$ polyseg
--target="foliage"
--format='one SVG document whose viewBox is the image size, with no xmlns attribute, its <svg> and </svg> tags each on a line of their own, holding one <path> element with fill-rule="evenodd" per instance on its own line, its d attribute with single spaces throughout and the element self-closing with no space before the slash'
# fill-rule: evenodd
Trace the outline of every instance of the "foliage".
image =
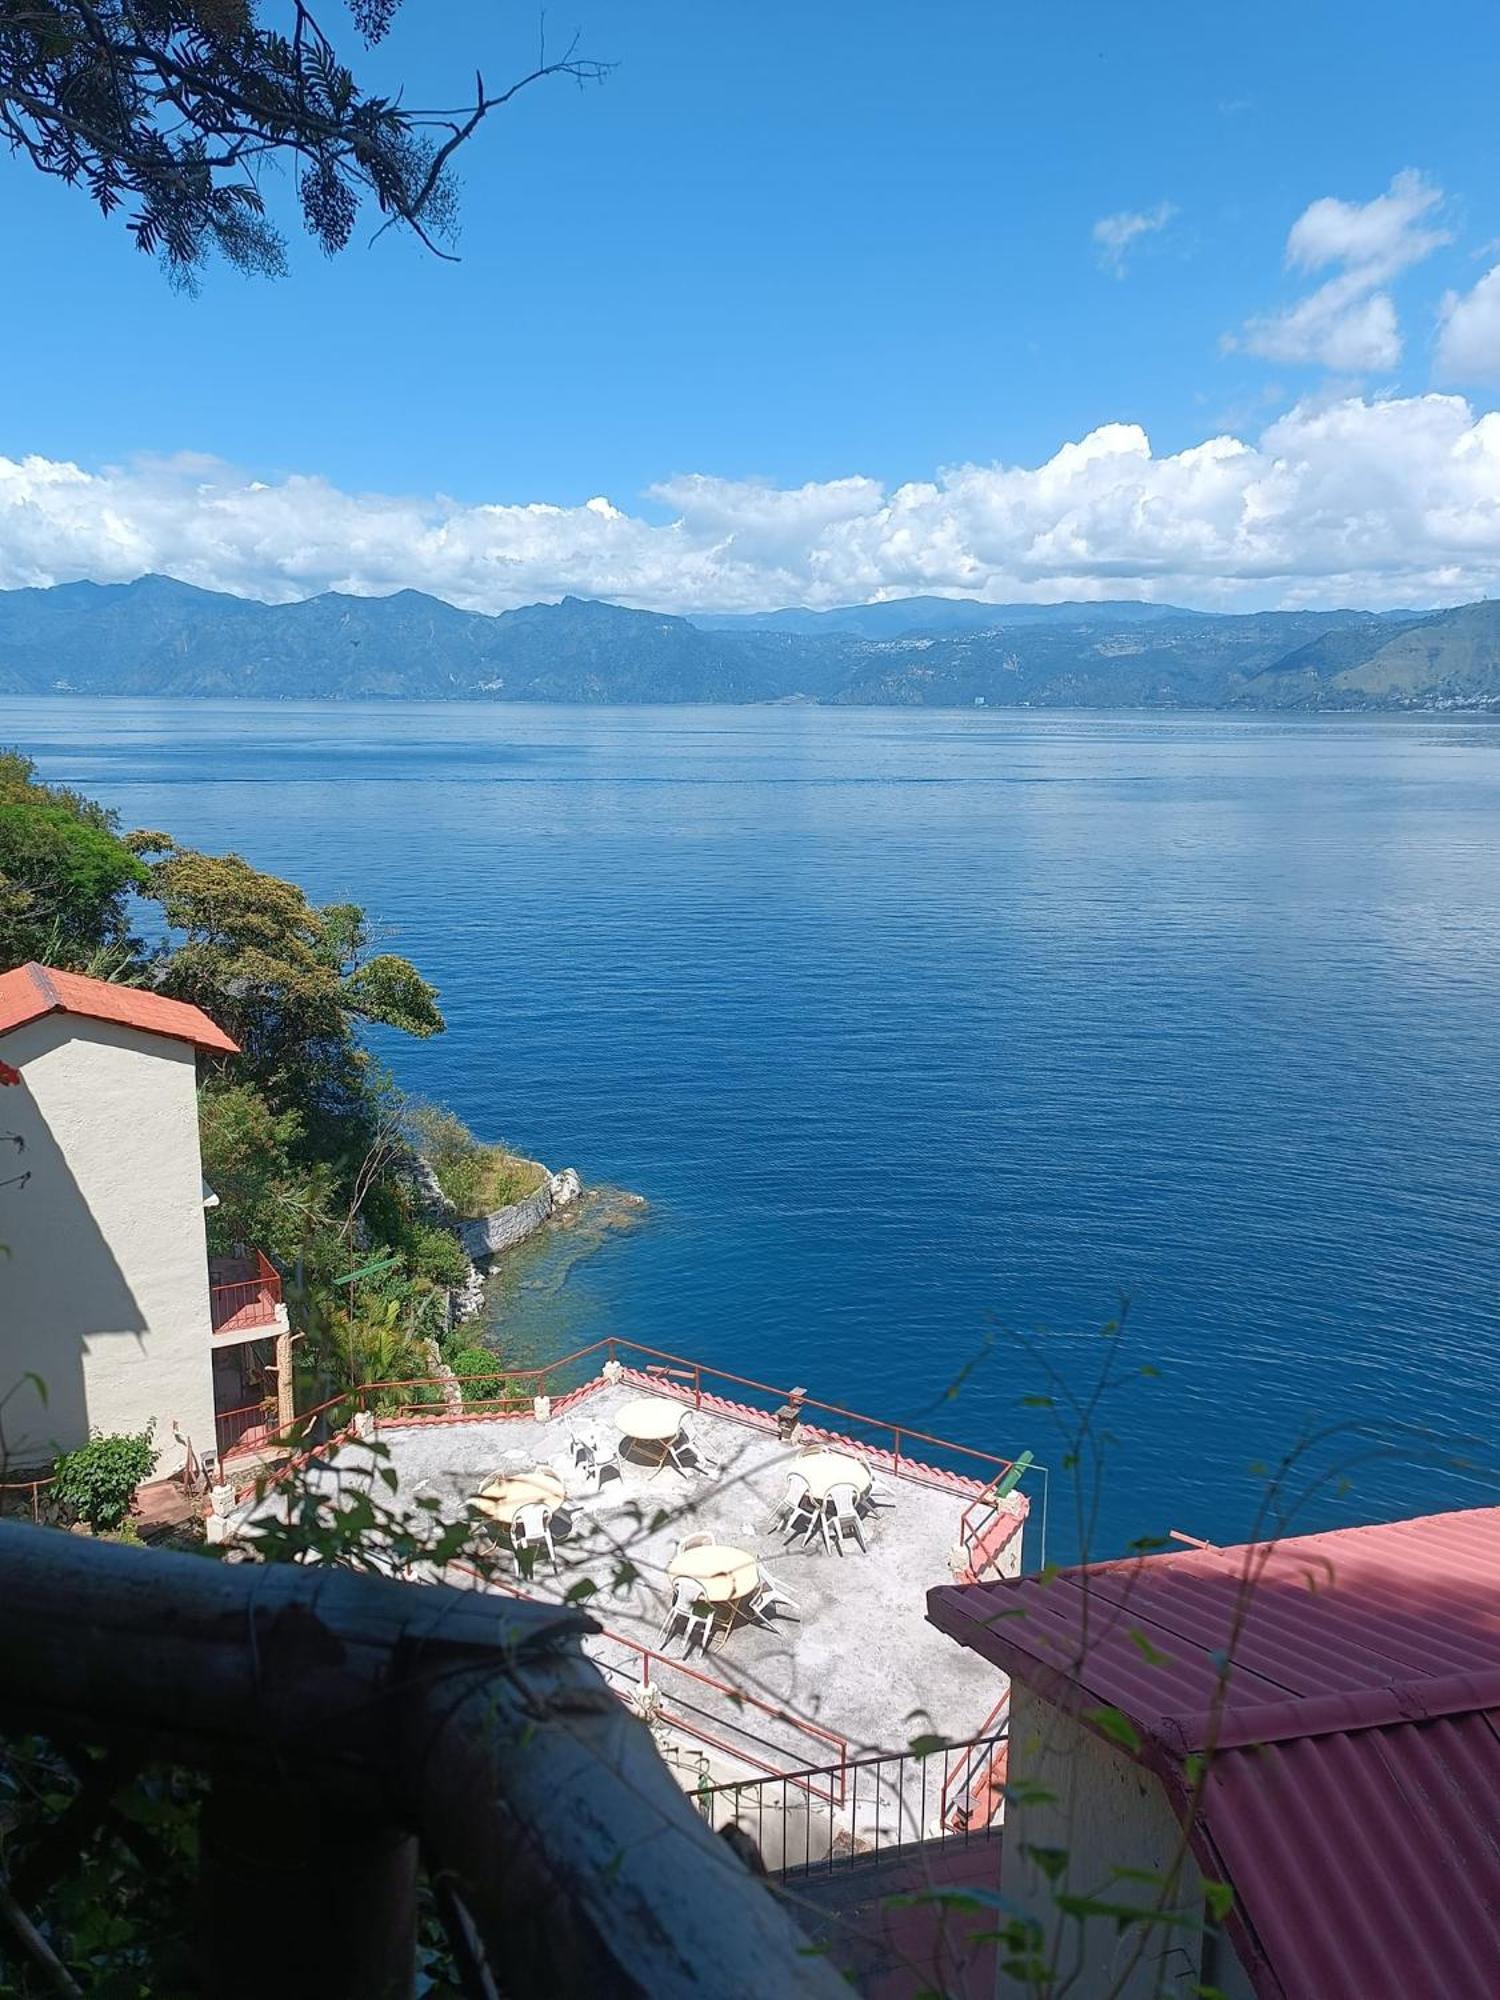
<svg viewBox="0 0 1500 2000">
<path fill-rule="evenodd" d="M 95 1431 L 84 1445 L 56 1460 L 52 1498 L 77 1520 L 85 1521 L 97 1531 L 117 1530 L 126 1519 L 137 1488 L 154 1472 L 159 1456 L 153 1440 L 154 1425 L 150 1424 L 141 1433 L 104 1435 Z"/>
<path fill-rule="evenodd" d="M 501 1146 L 484 1144 L 449 1108 L 413 1099 L 405 1105 L 405 1126 L 408 1140 L 433 1171 L 447 1200 L 461 1217 L 477 1217 L 521 1199 L 539 1184 L 542 1169 Z"/>
<path fill-rule="evenodd" d="M 244 1057 L 235 1074 L 250 1074 L 275 1109 L 346 1116 L 362 1094 L 362 1059 L 352 1035 L 353 1019 L 379 1021 L 423 1037 L 443 1031 L 433 990 L 406 961 L 388 956 L 365 960 L 369 937 L 362 913 L 350 905 L 313 906 L 297 886 L 257 871 L 236 854 L 216 857 L 173 846 L 151 863 L 149 889 L 177 938 L 162 967 L 161 989 L 203 1008 L 240 1044 Z"/>
<path fill-rule="evenodd" d="M 464 1345 L 447 1352 L 444 1357 L 447 1364 L 459 1379 L 464 1397 L 482 1402 L 499 1398 L 506 1392 L 507 1376 L 499 1369 L 498 1356 L 491 1350 L 480 1346 Z"/>
<path fill-rule="evenodd" d="M 331 1170 L 303 1165 L 295 1156 L 303 1128 L 301 1116 L 293 1110 L 276 1115 L 252 1084 L 218 1078 L 209 1079 L 199 1094 L 199 1123 L 204 1177 L 219 1199 L 219 1206 L 206 1212 L 210 1250 L 227 1252 L 242 1243 L 252 1244 L 286 1264 L 301 1255 L 311 1232 L 331 1221 Z"/>
<path fill-rule="evenodd" d="M 126 905 L 128 893 L 145 885 L 146 869 L 117 832 L 117 816 L 74 792 L 37 783 L 34 763 L 17 751 L 0 751 L 0 969 L 34 959 L 70 969 L 108 974 L 132 954 Z"/>
<path fill-rule="evenodd" d="M 142 9 L 124 0 L 0 0 L 0 137 L 40 172 L 86 188 L 105 215 L 127 206 L 129 232 L 178 279 L 186 282 L 214 249 L 242 270 L 276 274 L 284 267 L 284 241 L 266 215 L 259 182 L 265 160 L 279 160 L 294 171 L 305 228 L 329 255 L 346 247 L 365 202 L 430 244 L 452 234 L 455 206 L 449 161 L 487 116 L 544 76 L 598 80 L 606 67 L 567 54 L 494 93 L 476 75 L 473 102 L 460 112 L 424 112 L 362 88 L 315 19 L 299 4 L 287 33 L 267 22 L 257 0 L 157 0 Z M 400 0 L 348 0 L 354 26 L 367 48 L 384 39 Z"/>
</svg>

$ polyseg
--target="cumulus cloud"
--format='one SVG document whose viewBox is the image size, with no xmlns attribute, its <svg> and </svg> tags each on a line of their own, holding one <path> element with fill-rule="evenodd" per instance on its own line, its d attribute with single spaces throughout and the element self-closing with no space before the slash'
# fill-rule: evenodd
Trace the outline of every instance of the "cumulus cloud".
<svg viewBox="0 0 1500 2000">
<path fill-rule="evenodd" d="M 1436 363 L 1439 379 L 1450 382 L 1500 382 L 1500 265 L 1495 266 L 1466 294 L 1449 292 L 1442 303 Z"/>
<path fill-rule="evenodd" d="M 1320 365 L 1345 374 L 1391 370 L 1400 361 L 1402 342 L 1394 300 L 1384 287 L 1451 239 L 1435 222 L 1444 197 L 1441 189 L 1414 169 L 1397 173 L 1386 193 L 1360 205 L 1328 196 L 1312 203 L 1296 221 L 1288 235 L 1285 259 L 1288 270 L 1312 273 L 1331 270 L 1333 275 L 1294 305 L 1278 313 L 1250 319 L 1239 337 L 1227 343 L 1276 361 Z"/>
<path fill-rule="evenodd" d="M 203 586 L 284 601 L 331 588 L 370 595 L 413 586 L 465 607 L 490 611 L 573 592 L 674 611 L 838 604 L 922 592 L 966 594 L 991 601 L 1138 596 L 1208 605 L 1382 605 L 1463 600 L 1500 589 L 1500 412 L 1477 413 L 1461 396 L 1431 395 L 1298 406 L 1249 439 L 1223 434 L 1161 456 L 1136 424 L 1106 424 L 1033 466 L 968 463 L 892 488 L 862 476 L 788 487 L 700 475 L 665 480 L 636 511 L 601 496 L 580 506 L 484 503 L 346 492 L 312 475 L 260 481 L 195 456 L 93 470 L 44 458 L 0 459 L 0 586 L 38 585 L 84 577 L 111 582 L 158 570 Z"/>
<path fill-rule="evenodd" d="M 1178 212 L 1174 204 L 1164 201 L 1149 211 L 1125 211 L 1102 217 L 1093 224 L 1092 236 L 1101 265 L 1119 279 L 1125 276 L 1130 253 L 1141 237 L 1162 231 Z"/>
</svg>

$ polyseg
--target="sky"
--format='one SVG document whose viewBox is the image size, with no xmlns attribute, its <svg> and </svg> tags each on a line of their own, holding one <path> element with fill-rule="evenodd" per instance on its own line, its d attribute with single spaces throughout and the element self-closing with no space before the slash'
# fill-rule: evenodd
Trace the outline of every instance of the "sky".
<svg viewBox="0 0 1500 2000">
<path fill-rule="evenodd" d="M 1500 29 L 1478 0 L 1202 7 L 1184 0 L 1018 6 L 1008 0 L 806 1 L 552 0 L 546 37 L 617 65 L 600 86 L 537 85 L 479 134 L 462 157 L 459 262 L 365 227 L 338 259 L 293 235 L 289 275 L 265 281 L 218 267 L 186 298 L 85 197 L 0 154 L 0 588 L 165 572 L 205 586 L 274 599 L 415 587 L 483 611 L 575 592 L 680 612 L 829 605 L 928 591 L 1005 601 L 1134 596 L 1218 608 L 1456 603 L 1500 589 L 1500 143 L 1494 136 Z M 492 84 L 531 66 L 539 17 L 470 0 L 407 0 L 388 44 L 355 67 L 414 102 L 459 102 L 477 63 Z"/>
</svg>

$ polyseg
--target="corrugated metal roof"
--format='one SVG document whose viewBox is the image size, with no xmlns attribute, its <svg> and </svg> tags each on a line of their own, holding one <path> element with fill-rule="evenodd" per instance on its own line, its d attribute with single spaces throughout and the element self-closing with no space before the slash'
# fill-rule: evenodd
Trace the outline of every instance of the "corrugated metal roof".
<svg viewBox="0 0 1500 2000">
<path fill-rule="evenodd" d="M 1180 1814 L 1189 1810 L 1182 1760 L 1188 1751 L 1211 1751 L 1210 1771 L 1192 1834 L 1201 1864 L 1235 1886 L 1234 1932 L 1259 1993 L 1314 2000 L 1449 2000 L 1500 1992 L 1500 1508 L 1493 1507 L 1224 1550 L 1198 1549 L 1007 1582 L 942 1587 L 929 1593 L 929 1617 L 955 1638 L 1076 1710 L 1109 1704 L 1129 1716 Z"/>
<path fill-rule="evenodd" d="M 0 1035 L 57 1010 L 187 1042 L 215 1052 L 238 1053 L 238 1045 L 199 1008 L 141 989 L 117 985 L 30 962 L 0 976 Z"/>
</svg>

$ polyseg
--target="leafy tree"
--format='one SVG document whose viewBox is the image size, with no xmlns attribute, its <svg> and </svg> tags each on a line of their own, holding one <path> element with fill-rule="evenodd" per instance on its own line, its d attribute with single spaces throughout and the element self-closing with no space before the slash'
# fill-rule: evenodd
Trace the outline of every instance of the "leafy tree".
<svg viewBox="0 0 1500 2000">
<path fill-rule="evenodd" d="M 367 956 L 370 937 L 362 912 L 352 905 L 313 906 L 297 886 L 261 872 L 237 855 L 213 856 L 171 846 L 151 862 L 149 889 L 179 940 L 161 965 L 161 990 L 200 1006 L 242 1045 L 243 1061 L 235 1073 L 252 1075 L 274 1110 L 348 1115 L 361 1099 L 366 1065 L 352 1034 L 356 1020 L 378 1021 L 419 1037 L 440 1033 L 444 1025 L 433 990 L 406 960 L 390 955 Z"/>
<path fill-rule="evenodd" d="M 572 47 L 557 61 L 542 53 L 531 72 L 498 92 L 475 75 L 472 101 L 462 111 L 426 111 L 362 88 L 321 27 L 300 1 L 282 32 L 252 0 L 0 0 L 0 139 L 42 173 L 85 187 L 106 215 L 125 207 L 128 227 L 140 249 L 158 257 L 175 280 L 187 282 L 215 249 L 242 270 L 273 274 L 284 269 L 285 241 L 267 217 L 258 178 L 265 161 L 279 161 L 294 171 L 305 228 L 329 255 L 347 246 L 363 204 L 372 201 L 385 223 L 409 229 L 431 247 L 452 234 L 455 206 L 449 163 L 487 116 L 545 77 L 600 80 L 609 66 L 581 59 Z M 354 28 L 367 49 L 385 38 L 400 0 L 348 0 Z"/>
<path fill-rule="evenodd" d="M 213 1077 L 199 1093 L 199 1122 L 204 1176 L 220 1201 L 206 1216 L 211 1250 L 226 1251 L 241 1243 L 251 1243 L 285 1264 L 303 1257 L 311 1237 L 331 1226 L 336 1198 L 333 1170 L 325 1164 L 295 1158 L 304 1127 L 295 1110 L 277 1115 L 251 1084 Z"/>
<path fill-rule="evenodd" d="M 38 783 L 33 761 L 14 750 L 0 751 L 0 970 L 32 959 L 107 976 L 124 966 L 136 955 L 127 913 L 129 893 L 146 885 L 146 867 L 117 832 L 117 816 L 75 792 Z"/>
</svg>

